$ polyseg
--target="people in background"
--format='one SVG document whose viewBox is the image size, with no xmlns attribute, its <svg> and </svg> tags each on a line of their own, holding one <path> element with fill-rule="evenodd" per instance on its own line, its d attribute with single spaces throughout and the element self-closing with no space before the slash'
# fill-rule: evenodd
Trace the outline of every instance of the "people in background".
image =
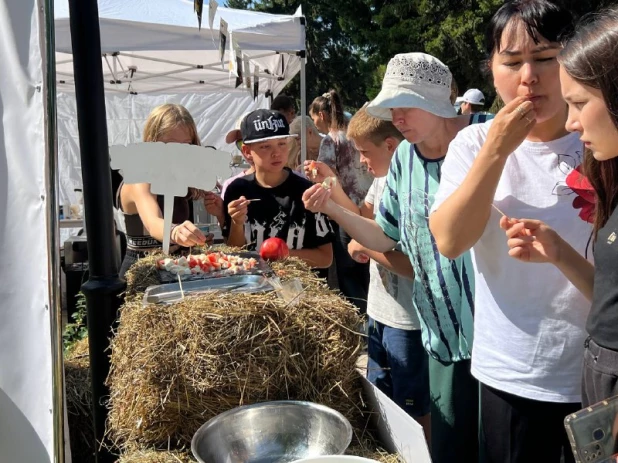
<svg viewBox="0 0 618 463">
<path fill-rule="evenodd" d="M 290 134 L 298 136 L 295 138 L 290 138 L 290 149 L 288 161 L 288 167 L 296 171 L 302 172 L 301 158 L 302 118 L 299 116 L 294 119 L 290 125 Z M 317 160 L 319 155 L 319 150 L 322 139 L 319 131 L 312 120 L 309 116 L 305 116 L 306 126 L 306 160 Z"/>
<path fill-rule="evenodd" d="M 318 129 L 327 135 L 321 141 L 318 160 L 327 164 L 336 175 L 347 196 L 358 205 L 362 204 L 373 180 L 372 176 L 360 162 L 360 155 L 346 136 L 346 123 L 341 99 L 335 89 L 330 91 L 314 99 L 309 108 L 310 115 Z M 350 239 L 345 231 L 335 226 L 335 231 L 337 238 L 334 243 L 334 251 L 336 272 L 339 289 L 348 300 L 355 305 L 364 313 L 366 309 L 366 304 L 369 281 L 369 267 L 367 263 L 363 264 L 356 262 L 349 256 L 347 249 Z"/>
<path fill-rule="evenodd" d="M 569 134 L 565 129 L 567 107 L 561 96 L 558 57 L 562 39 L 572 28 L 571 13 L 546 0 L 517 0 L 506 2 L 492 18 L 487 33 L 489 62 L 494 84 L 505 105 L 491 122 L 472 126 L 460 132 L 449 147 L 429 222 L 438 252 L 453 259 L 471 250 L 474 262 L 474 292 L 475 310 L 472 373 L 481 383 L 481 422 L 487 462 L 544 462 L 553 463 L 574 461 L 563 423 L 565 416 L 581 408 L 581 348 L 585 339 L 584 325 L 590 304 L 557 269 L 550 266 L 528 266 L 509 257 L 506 251 L 506 239 L 500 225 L 503 213 L 510 217 L 543 217 L 579 253 L 584 253 L 591 231 L 590 224 L 578 217 L 568 185 L 568 176 L 583 160 L 582 145 L 577 134 Z"/>
<path fill-rule="evenodd" d="M 226 134 L 226 143 L 235 145 L 236 149 L 240 152 L 246 162 L 249 166 L 249 168 L 245 169 L 229 178 L 224 181 L 221 186 L 221 198 L 224 200 L 227 187 L 236 179 L 253 173 L 255 171 L 253 161 L 250 155 L 246 155 L 242 148 L 242 143 L 241 126 L 243 119 L 247 116 L 247 112 L 237 119 L 235 127 Z"/>
<path fill-rule="evenodd" d="M 298 257 L 314 268 L 327 268 L 332 264 L 332 242 L 334 238 L 329 219 L 321 213 L 314 213 L 305 209 L 302 199 L 303 192 L 313 184 L 299 175 L 294 175 L 290 169 L 285 167 L 288 153 L 289 124 L 280 112 L 268 110 L 255 110 L 244 118 L 241 125 L 242 149 L 245 157 L 251 157 L 254 163 L 255 172 L 235 180 L 227 187 L 224 203 L 226 218 L 223 232 L 229 246 L 246 247 L 250 250 L 258 250 L 266 239 L 276 237 L 283 239 L 290 250 L 290 256 Z"/>
<path fill-rule="evenodd" d="M 585 146 L 583 173 L 574 170 L 570 175 L 581 205 L 580 216 L 593 222 L 594 267 L 568 241 L 568 235 L 551 228 L 550 210 L 531 219 L 502 219 L 502 225 L 506 230 L 511 256 L 523 262 L 552 263 L 593 303 L 586 324 L 588 336 L 583 346 L 583 357 L 582 406 L 586 407 L 614 396 L 618 395 L 618 152 L 618 58 L 614 52 L 618 47 L 618 7 L 613 7 L 584 22 L 559 55 L 562 95 L 570 107 L 565 129 L 576 133 Z"/>
<path fill-rule="evenodd" d="M 368 350 L 367 379 L 422 425 L 429 443 L 431 431 L 429 424 L 430 400 L 428 363 L 428 355 L 423 346 L 419 320 L 413 301 L 414 273 L 409 259 L 398 247 L 385 253 L 375 252 L 352 240 L 347 249 L 354 260 L 361 263 L 370 262 L 370 281 L 367 306 L 368 324 Z M 352 212 L 373 220 L 379 208 L 391 159 L 403 137 L 391 122 L 371 117 L 363 107 L 352 118 L 348 127 L 348 137 L 355 145 L 368 169 L 376 177 L 364 201 L 359 207 L 347 197 L 339 184 L 332 188 L 332 198 L 338 204 Z M 317 163 L 317 182 L 334 174 L 324 163 Z M 306 175 L 311 175 L 311 162 L 305 162 Z"/>
<path fill-rule="evenodd" d="M 118 205 L 124 216 L 126 229 L 127 251 L 119 271 L 122 278 L 132 264 L 149 252 L 162 246 L 164 227 L 163 213 L 164 205 L 163 197 L 152 194 L 149 183 L 121 184 L 118 190 Z M 200 145 L 200 141 L 194 121 L 189 112 L 182 106 L 174 104 L 164 104 L 154 109 L 150 114 L 144 127 L 143 138 L 144 142 L 182 143 Z M 213 238 L 210 234 L 206 236 L 189 220 L 190 212 L 189 201 L 197 199 L 204 200 L 206 210 L 222 222 L 223 214 L 221 198 L 214 193 L 190 188 L 188 196 L 181 198 L 175 198 L 171 233 L 172 253 L 182 248 L 211 243 Z M 201 168 L 207 169 L 208 165 Z"/>
<path fill-rule="evenodd" d="M 485 104 L 485 99 L 484 95 L 480 90 L 472 88 L 465 92 L 461 99 L 461 114 L 466 115 L 480 113 L 484 110 Z"/>
<path fill-rule="evenodd" d="M 478 456 L 478 383 L 470 374 L 474 304 L 473 295 L 474 285 L 472 263 L 468 253 L 452 260 L 439 254 L 428 226 L 428 215 L 441 179 L 441 169 L 448 146 L 461 129 L 486 120 L 485 115 L 457 116 L 450 99 L 451 89 L 451 73 L 447 66 L 434 57 L 423 53 L 398 54 L 389 61 L 380 93 L 366 108 L 370 115 L 392 122 L 405 139 L 399 145 L 389 168 L 380 205 L 374 221 L 349 212 L 330 199 L 331 192 L 316 186 L 306 191 L 303 198 L 308 209 L 325 213 L 365 248 L 381 253 L 393 250 L 399 244 L 411 262 L 414 274 L 413 302 L 419 315 L 423 344 L 429 355 L 429 379 L 431 399 L 431 418 L 432 460 L 437 463 L 457 461 L 474 462 Z"/>
<path fill-rule="evenodd" d="M 272 101 L 271 105 L 271 109 L 278 111 L 284 115 L 288 123 L 290 125 L 296 116 L 296 105 L 295 100 L 291 97 L 287 95 L 279 95 Z"/>
</svg>

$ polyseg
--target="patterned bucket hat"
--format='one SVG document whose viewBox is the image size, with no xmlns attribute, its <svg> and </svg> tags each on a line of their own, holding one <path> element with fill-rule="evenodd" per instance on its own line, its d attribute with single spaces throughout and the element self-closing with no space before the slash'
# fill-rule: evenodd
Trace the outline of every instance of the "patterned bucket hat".
<svg viewBox="0 0 618 463">
<path fill-rule="evenodd" d="M 435 57 L 422 53 L 397 54 L 389 61 L 380 93 L 367 107 L 368 114 L 384 120 L 392 120 L 390 110 L 394 108 L 418 108 L 438 116 L 446 118 L 457 117 L 456 111 L 450 101 L 452 76 L 448 67 Z"/>
</svg>

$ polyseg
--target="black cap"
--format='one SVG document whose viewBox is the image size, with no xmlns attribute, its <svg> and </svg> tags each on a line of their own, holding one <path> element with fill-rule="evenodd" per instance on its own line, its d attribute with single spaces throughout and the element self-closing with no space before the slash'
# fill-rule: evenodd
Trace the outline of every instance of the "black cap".
<svg viewBox="0 0 618 463">
<path fill-rule="evenodd" d="M 248 114 L 243 120 L 241 124 L 241 129 L 242 141 L 246 144 L 255 143 L 271 139 L 286 138 L 296 135 L 290 135 L 289 130 L 289 125 L 284 115 L 277 111 L 265 109 L 258 109 Z"/>
</svg>

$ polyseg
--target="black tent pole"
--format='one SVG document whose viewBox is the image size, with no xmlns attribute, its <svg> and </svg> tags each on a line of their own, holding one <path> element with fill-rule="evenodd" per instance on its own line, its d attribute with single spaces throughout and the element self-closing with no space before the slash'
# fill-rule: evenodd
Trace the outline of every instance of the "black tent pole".
<svg viewBox="0 0 618 463">
<path fill-rule="evenodd" d="M 105 402 L 109 394 L 105 381 L 109 372 L 110 364 L 108 348 L 112 328 L 116 320 L 121 301 L 119 294 L 124 290 L 125 284 L 118 276 L 119 265 L 113 217 L 112 194 L 101 51 L 101 43 L 97 0 L 69 0 L 71 34 L 83 187 L 84 210 L 89 262 L 89 279 L 81 288 L 86 297 L 91 376 L 92 380 L 94 426 L 96 440 L 96 462 L 106 463 L 115 461 L 104 436 L 107 413 Z"/>
</svg>

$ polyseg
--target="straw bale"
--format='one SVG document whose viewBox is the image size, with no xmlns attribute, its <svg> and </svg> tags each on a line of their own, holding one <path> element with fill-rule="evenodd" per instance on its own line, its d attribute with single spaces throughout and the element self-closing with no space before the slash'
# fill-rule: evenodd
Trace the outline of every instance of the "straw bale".
<svg viewBox="0 0 618 463">
<path fill-rule="evenodd" d="M 74 462 L 95 463 L 95 442 L 92 411 L 92 395 L 91 388 L 88 339 L 86 338 L 75 343 L 71 350 L 66 353 L 64 360 L 66 403 L 71 451 Z"/>
<path fill-rule="evenodd" d="M 398 453 L 391 453 L 382 448 L 378 442 L 370 435 L 366 435 L 361 441 L 358 441 L 352 445 L 346 450 L 345 454 L 361 457 L 385 463 L 406 463 Z"/>
<path fill-rule="evenodd" d="M 236 406 L 271 400 L 304 400 L 324 404 L 340 411 L 351 421 L 359 436 L 363 435 L 367 421 L 363 413 L 362 388 L 355 364 L 362 345 L 362 336 L 356 331 L 362 319 L 356 309 L 324 284 L 299 259 L 291 259 L 271 265 L 283 281 L 290 278 L 300 278 L 305 289 L 296 305 L 287 305 L 273 293 L 200 295 L 168 306 L 142 306 L 140 291 L 151 284 L 153 272 L 149 269 L 160 256 L 151 256 L 137 263 L 129 273 L 130 294 L 121 310 L 120 322 L 112 343 L 108 432 L 113 442 L 121 448 L 134 445 L 163 448 L 188 447 L 197 428 L 209 419 Z"/>
<path fill-rule="evenodd" d="M 192 463 L 196 461 L 192 458 L 188 452 L 167 451 L 145 450 L 139 450 L 121 455 L 117 463 Z"/>
</svg>

